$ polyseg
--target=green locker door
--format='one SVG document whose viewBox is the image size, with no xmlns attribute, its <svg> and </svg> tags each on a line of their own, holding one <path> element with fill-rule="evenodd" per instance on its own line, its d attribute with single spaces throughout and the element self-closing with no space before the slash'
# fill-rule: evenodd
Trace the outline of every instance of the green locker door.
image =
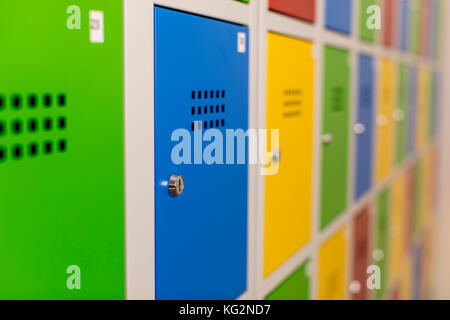
<svg viewBox="0 0 450 320">
<path fill-rule="evenodd" d="M 295 271 L 287 278 L 275 289 L 268 295 L 266 296 L 266 300 L 309 300 L 309 290 L 310 278 L 307 271 L 309 264 L 309 260 L 304 263 Z"/>
<path fill-rule="evenodd" d="M 418 0 L 410 0 L 409 15 L 410 26 L 409 41 L 409 51 L 413 53 L 418 53 L 419 49 L 419 45 L 420 23 L 420 1 Z"/>
<path fill-rule="evenodd" d="M 376 221 L 375 228 L 376 226 L 375 237 L 376 237 L 375 242 L 376 245 L 375 250 L 375 254 L 373 255 L 374 263 L 375 265 L 379 266 L 381 273 L 381 289 L 376 289 L 375 294 L 376 299 L 383 299 L 385 292 L 386 287 L 388 283 L 387 280 L 387 273 L 388 241 L 389 216 L 390 200 L 390 189 L 391 188 L 387 187 L 378 194 L 376 201 L 377 202 L 376 217 Z"/>
<path fill-rule="evenodd" d="M 347 203 L 347 180 L 349 113 L 349 93 L 350 79 L 349 56 L 348 51 L 326 46 L 324 57 L 324 95 L 322 127 L 322 148 L 321 181 L 321 228 L 323 229 L 345 210 Z"/>
<path fill-rule="evenodd" d="M 407 150 L 407 118 L 406 120 L 407 110 L 406 108 L 407 104 L 407 69 L 405 64 L 401 63 L 398 67 L 398 89 L 397 102 L 396 107 L 394 113 L 394 120 L 396 123 L 396 141 L 395 162 L 398 166 L 405 158 Z"/>
<path fill-rule="evenodd" d="M 0 65 L 0 118 L 4 123 L 4 133 L 0 138 L 0 299 L 121 299 L 125 298 L 124 205 L 123 46 L 123 1 L 99 0 L 36 0 L 0 1 L 0 38 L 2 42 Z"/>
<path fill-rule="evenodd" d="M 375 39 L 375 30 L 377 29 L 372 29 L 368 28 L 367 24 L 369 17 L 373 14 L 370 10 L 371 14 L 367 13 L 368 8 L 373 5 L 375 5 L 377 1 L 375 0 L 360 0 L 359 26 L 359 35 L 360 39 L 368 42 L 373 43 Z"/>
</svg>

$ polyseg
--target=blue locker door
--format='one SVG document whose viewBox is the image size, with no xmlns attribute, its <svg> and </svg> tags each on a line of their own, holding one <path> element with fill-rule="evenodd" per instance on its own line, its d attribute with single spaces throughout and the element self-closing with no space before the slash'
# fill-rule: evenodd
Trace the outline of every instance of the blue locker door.
<svg viewBox="0 0 450 320">
<path fill-rule="evenodd" d="M 417 71 L 415 67 L 410 67 L 409 77 L 408 114 L 408 153 L 411 154 L 415 152 L 415 140 L 417 109 Z"/>
<path fill-rule="evenodd" d="M 248 129 L 248 28 L 173 10 L 155 7 L 155 202 L 155 278 L 157 299 L 236 299 L 246 290 L 247 248 L 247 164 L 206 164 L 201 151 L 206 153 L 211 141 L 200 146 L 198 137 L 214 131 L 224 134 L 226 129 Z M 180 196 L 169 196 L 168 185 L 171 175 L 181 176 L 184 181 L 184 191 Z M 191 145 L 191 151 L 185 148 L 182 153 L 173 148 L 182 140 L 177 136 L 171 136 L 177 128 L 182 136 L 190 134 L 185 141 Z M 174 164 L 172 153 L 184 156 L 189 160 L 181 164 Z M 219 163 L 221 147 L 213 153 Z M 197 162 L 202 160 L 202 164 L 187 164 Z M 248 153 L 244 147 L 244 157 Z M 236 146 L 235 159 L 238 151 Z"/>
<path fill-rule="evenodd" d="M 359 71 L 358 96 L 357 123 L 354 128 L 356 136 L 356 157 L 355 192 L 354 196 L 357 200 L 368 191 L 372 184 L 373 150 L 373 125 L 374 103 L 374 59 L 365 55 L 359 55 Z"/>
<path fill-rule="evenodd" d="M 409 28 L 409 1 L 405 0 L 400 0 L 400 5 L 399 16 L 400 22 L 399 35 L 398 40 L 399 38 L 399 48 L 404 51 L 408 51 L 408 40 L 409 36 L 408 32 Z"/>
<path fill-rule="evenodd" d="M 347 34 L 351 34 L 352 8 L 352 0 L 326 0 L 326 28 L 339 32 Z"/>
</svg>

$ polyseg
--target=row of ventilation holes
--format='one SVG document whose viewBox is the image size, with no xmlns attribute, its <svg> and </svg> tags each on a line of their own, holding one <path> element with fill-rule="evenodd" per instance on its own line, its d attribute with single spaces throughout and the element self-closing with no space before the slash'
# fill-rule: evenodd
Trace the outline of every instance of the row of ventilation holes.
<svg viewBox="0 0 450 320">
<path fill-rule="evenodd" d="M 16 94 L 11 97 L 11 106 L 16 110 L 21 108 L 23 104 L 23 100 L 21 96 Z M 38 96 L 33 94 L 28 96 L 27 101 L 27 105 L 31 108 L 36 108 L 38 105 Z M 53 103 L 52 95 L 48 94 L 44 94 L 42 100 L 44 107 L 51 107 Z M 58 106 L 62 107 L 66 106 L 67 103 L 65 94 L 59 94 L 56 99 Z M 6 99 L 2 96 L 0 96 L 0 110 L 3 110 L 6 106 Z"/>
<path fill-rule="evenodd" d="M 203 114 L 208 114 L 208 106 L 204 106 L 203 108 L 200 106 L 196 107 L 192 106 L 191 109 L 191 114 L 194 115 L 196 114 L 196 110 L 197 110 L 197 114 L 200 115 L 202 114 L 202 110 L 203 110 Z M 225 111 L 225 105 L 222 104 L 221 106 L 217 105 L 215 107 L 215 112 L 218 113 L 222 112 L 223 114 Z M 212 104 L 209 108 L 209 113 L 213 114 L 214 112 L 214 107 Z"/>
<path fill-rule="evenodd" d="M 214 122 L 216 128 L 221 127 L 219 126 L 224 127 L 225 125 L 225 120 L 223 119 L 219 120 L 215 120 L 215 123 L 214 120 L 210 120 L 209 123 L 209 128 L 214 128 Z M 203 124 L 203 129 L 208 129 L 208 121 L 204 121 Z M 192 122 L 191 125 L 191 131 L 194 131 L 195 129 L 195 122 Z"/>
<path fill-rule="evenodd" d="M 11 122 L 11 129 L 12 133 L 17 135 L 21 133 L 23 129 L 23 125 L 22 121 L 17 119 Z M 33 133 L 38 131 L 38 119 L 32 119 L 28 121 L 28 130 Z M 67 121 L 65 117 L 59 117 L 57 120 L 57 125 L 58 129 L 62 130 L 66 129 L 67 125 Z M 43 127 L 45 131 L 50 131 L 53 127 L 53 122 L 51 118 L 45 118 L 43 121 Z M 2 121 L 0 121 L 0 136 L 2 136 L 6 133 L 7 129 L 6 128 L 6 124 Z"/>
<path fill-rule="evenodd" d="M 23 145 L 16 145 L 11 148 L 12 158 L 18 160 L 24 157 Z M 31 143 L 28 147 L 28 155 L 31 157 L 35 157 L 38 155 L 39 151 L 38 143 Z M 43 153 L 48 155 L 52 153 L 54 148 L 52 141 L 47 141 L 43 143 Z M 62 140 L 57 141 L 56 146 L 59 152 L 65 152 L 67 149 L 67 141 L 64 139 L 60 139 Z M 7 157 L 7 149 L 3 147 L 0 147 L 0 162 L 6 161 Z"/>
<path fill-rule="evenodd" d="M 205 91 L 199 90 L 197 91 L 192 91 L 191 94 L 191 98 L 194 99 L 208 99 L 208 90 L 203 90 Z M 214 98 L 225 98 L 225 90 L 219 90 L 213 91 L 215 90 L 210 90 L 209 93 L 209 98 L 213 99 Z M 215 91 L 215 96 L 214 94 Z"/>
</svg>

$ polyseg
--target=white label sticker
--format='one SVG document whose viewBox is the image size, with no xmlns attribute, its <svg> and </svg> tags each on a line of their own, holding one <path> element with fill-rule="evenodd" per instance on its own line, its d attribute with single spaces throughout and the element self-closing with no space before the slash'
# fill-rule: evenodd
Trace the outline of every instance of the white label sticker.
<svg viewBox="0 0 450 320">
<path fill-rule="evenodd" d="M 246 33 L 242 32 L 238 32 L 237 37 L 237 51 L 240 53 L 245 53 L 246 51 Z"/>
<path fill-rule="evenodd" d="M 90 19 L 90 42 L 93 43 L 104 43 L 104 15 L 103 11 L 97 11 L 91 10 L 89 15 Z"/>
</svg>

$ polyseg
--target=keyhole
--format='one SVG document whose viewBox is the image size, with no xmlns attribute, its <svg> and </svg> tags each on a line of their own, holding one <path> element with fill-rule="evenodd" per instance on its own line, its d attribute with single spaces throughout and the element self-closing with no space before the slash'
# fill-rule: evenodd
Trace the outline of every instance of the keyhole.
<svg viewBox="0 0 450 320">
<path fill-rule="evenodd" d="M 174 174 L 170 177 L 168 185 L 169 193 L 172 197 L 179 196 L 183 193 L 184 187 L 184 182 L 182 177 Z"/>
</svg>

